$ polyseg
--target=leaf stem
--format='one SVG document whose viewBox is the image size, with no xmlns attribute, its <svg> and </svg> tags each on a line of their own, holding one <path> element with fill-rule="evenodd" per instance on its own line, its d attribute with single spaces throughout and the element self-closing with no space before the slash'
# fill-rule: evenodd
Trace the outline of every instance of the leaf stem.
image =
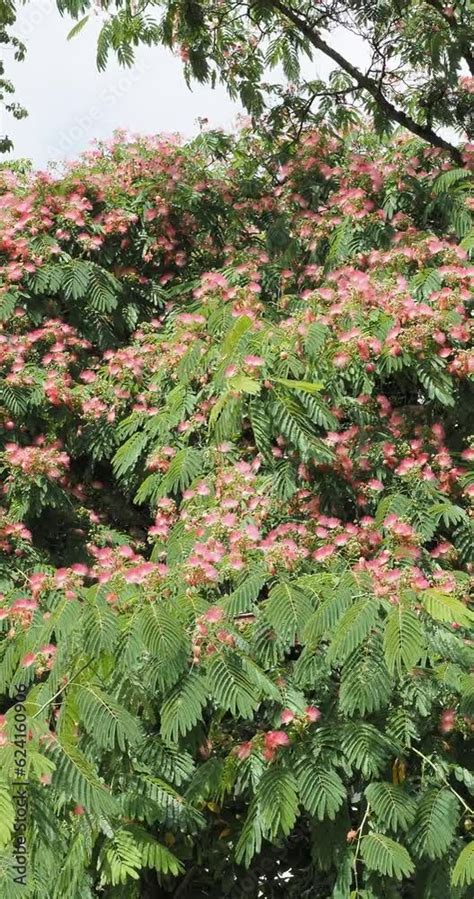
<svg viewBox="0 0 474 899">
<path fill-rule="evenodd" d="M 359 893 L 359 889 L 357 868 L 357 864 L 359 859 L 359 855 L 360 845 L 364 827 L 369 816 L 370 812 L 370 806 L 368 803 L 365 812 L 360 825 L 358 829 L 358 835 L 353 865 L 355 883 L 356 891 L 356 897 Z"/>
<path fill-rule="evenodd" d="M 39 716 L 56 698 L 62 694 L 67 687 L 71 685 L 74 681 L 86 668 L 90 667 L 91 663 L 87 662 L 81 669 L 74 674 L 72 678 L 68 679 L 67 683 L 63 685 L 59 691 L 49 698 L 47 702 L 33 715 L 31 720 L 33 720 Z"/>
<path fill-rule="evenodd" d="M 465 801 L 462 797 L 451 785 L 448 779 L 442 770 L 440 765 L 435 762 L 414 747 L 412 745 L 411 750 L 433 769 L 438 775 L 440 775 L 443 781 L 448 788 L 455 796 L 469 815 L 474 815 L 474 810 Z"/>
</svg>

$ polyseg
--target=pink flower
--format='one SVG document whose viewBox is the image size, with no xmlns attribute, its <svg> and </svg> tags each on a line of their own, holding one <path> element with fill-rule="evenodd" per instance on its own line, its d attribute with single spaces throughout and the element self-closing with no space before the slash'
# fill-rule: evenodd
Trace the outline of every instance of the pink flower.
<svg viewBox="0 0 474 899">
<path fill-rule="evenodd" d="M 228 512 L 223 515 L 221 519 L 221 523 L 226 527 L 234 527 L 237 522 L 237 517 L 234 513 Z"/>
<path fill-rule="evenodd" d="M 11 609 L 12 612 L 21 611 L 35 611 L 38 607 L 38 603 L 32 599 L 22 598 L 15 601 L 12 606 Z"/>
<path fill-rule="evenodd" d="M 29 582 L 33 593 L 38 592 L 41 588 L 46 579 L 46 575 L 43 573 L 34 573 L 29 576 Z"/>
<path fill-rule="evenodd" d="M 281 719 L 282 723 L 287 724 L 294 720 L 295 714 L 289 709 L 284 709 L 281 714 Z"/>
<path fill-rule="evenodd" d="M 266 749 L 271 750 L 275 750 L 277 747 L 289 745 L 290 740 L 287 734 L 283 731 L 270 731 L 265 734 L 264 741 Z"/>
<path fill-rule="evenodd" d="M 439 729 L 442 734 L 446 734 L 450 732 L 454 729 L 456 721 L 456 715 L 455 710 L 451 709 L 447 709 L 443 711 L 441 716 L 439 725 Z"/>
<path fill-rule="evenodd" d="M 384 485 L 383 484 L 380 480 L 376 479 L 372 479 L 367 482 L 367 484 L 368 488 L 372 490 L 379 491 L 384 489 Z"/>
<path fill-rule="evenodd" d="M 349 354 L 341 352 L 336 354 L 333 358 L 333 363 L 335 367 L 340 369 L 345 368 L 350 361 L 350 357 Z"/>
<path fill-rule="evenodd" d="M 332 556 L 335 551 L 334 545 L 328 544 L 317 549 L 313 554 L 313 558 L 318 561 L 323 560 Z"/>
<path fill-rule="evenodd" d="M 252 749 L 252 742 L 248 741 L 241 744 L 235 749 L 235 753 L 239 759 L 243 760 L 247 758 L 251 755 Z"/>
<path fill-rule="evenodd" d="M 244 357 L 244 361 L 246 365 L 252 368 L 256 368 L 260 367 L 264 364 L 265 360 L 258 356 L 248 355 Z"/>
<path fill-rule="evenodd" d="M 260 533 L 257 527 L 253 524 L 248 524 L 245 528 L 245 532 L 250 539 L 255 540 L 260 540 Z"/>
<path fill-rule="evenodd" d="M 224 610 L 216 606 L 213 606 L 206 611 L 202 617 L 207 621 L 213 623 L 221 621 L 224 617 Z"/>
<path fill-rule="evenodd" d="M 305 713 L 310 722 L 314 722 L 318 721 L 321 717 L 321 711 L 317 707 L 309 706 L 305 708 Z"/>
<path fill-rule="evenodd" d="M 20 662 L 21 666 L 26 668 L 31 666 L 35 662 L 36 658 L 36 654 L 32 652 L 28 653 L 24 656 L 23 657 Z"/>
<path fill-rule="evenodd" d="M 96 373 L 90 370 L 85 370 L 79 375 L 80 379 L 86 383 L 91 383 L 95 381 L 97 377 Z"/>
<path fill-rule="evenodd" d="M 412 458 L 406 458 L 399 464 L 395 470 L 396 475 L 402 475 L 407 473 L 417 466 L 417 461 Z"/>
</svg>

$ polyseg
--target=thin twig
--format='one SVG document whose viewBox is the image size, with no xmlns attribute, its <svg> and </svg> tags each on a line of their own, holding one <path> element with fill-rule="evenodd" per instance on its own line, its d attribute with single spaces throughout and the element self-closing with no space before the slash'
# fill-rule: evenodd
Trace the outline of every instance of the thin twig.
<svg viewBox="0 0 474 899">
<path fill-rule="evenodd" d="M 358 862 L 360 845 L 364 827 L 370 813 L 370 805 L 368 804 L 361 823 L 358 829 L 358 835 L 354 859 L 353 863 L 354 875 L 356 891 L 357 896 L 359 892 L 357 865 Z"/>
<path fill-rule="evenodd" d="M 451 785 L 448 779 L 442 770 L 440 766 L 414 747 L 412 745 L 411 750 L 417 755 L 426 763 L 430 765 L 438 774 L 440 774 L 445 784 L 456 797 L 465 809 L 469 815 L 474 815 L 474 810 L 465 801 L 462 797 Z"/>
<path fill-rule="evenodd" d="M 55 694 L 33 715 L 31 720 L 33 720 L 39 716 L 51 703 L 67 689 L 74 681 L 86 668 L 90 667 L 91 663 L 87 662 L 72 678 L 68 680 L 66 684 Z"/>
</svg>

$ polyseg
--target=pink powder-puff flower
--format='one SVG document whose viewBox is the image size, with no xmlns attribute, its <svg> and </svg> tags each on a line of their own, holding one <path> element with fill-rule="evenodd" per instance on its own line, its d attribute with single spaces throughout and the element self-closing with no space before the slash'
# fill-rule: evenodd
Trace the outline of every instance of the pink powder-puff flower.
<svg viewBox="0 0 474 899">
<path fill-rule="evenodd" d="M 224 610 L 217 606 L 213 606 L 206 611 L 202 617 L 207 621 L 212 623 L 216 623 L 222 620 L 225 616 Z"/>
<path fill-rule="evenodd" d="M 252 752 L 252 741 L 248 741 L 241 744 L 235 748 L 235 753 L 239 759 L 244 760 L 250 756 Z"/>
<path fill-rule="evenodd" d="M 31 652 L 24 655 L 20 662 L 21 666 L 27 668 L 34 664 L 36 660 L 36 654 L 32 652 Z"/>
<path fill-rule="evenodd" d="M 250 355 L 244 356 L 244 361 L 247 366 L 253 368 L 258 368 L 264 365 L 265 360 L 258 356 Z"/>
<path fill-rule="evenodd" d="M 331 544 L 327 545 L 319 548 L 313 552 L 313 559 L 320 561 L 324 560 L 332 556 L 335 551 L 335 546 Z"/>
<path fill-rule="evenodd" d="M 290 740 L 287 734 L 283 731 L 270 731 L 265 734 L 264 740 L 265 748 L 273 752 L 276 748 L 289 745 Z"/>
</svg>

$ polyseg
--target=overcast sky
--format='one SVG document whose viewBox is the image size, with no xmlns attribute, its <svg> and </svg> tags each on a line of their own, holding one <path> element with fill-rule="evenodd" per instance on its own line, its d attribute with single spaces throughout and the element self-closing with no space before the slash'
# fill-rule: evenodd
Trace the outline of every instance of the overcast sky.
<svg viewBox="0 0 474 899">
<path fill-rule="evenodd" d="M 95 49 L 99 20 L 92 20 L 80 34 L 68 42 L 67 35 L 74 23 L 67 17 L 61 18 L 57 10 L 55 0 L 34 0 L 19 10 L 15 32 L 21 36 L 29 49 L 24 63 L 6 62 L 7 74 L 16 86 L 15 99 L 28 109 L 29 117 L 18 122 L 2 111 L 0 132 L 9 134 L 15 145 L 12 157 L 30 157 L 36 167 L 46 167 L 48 162 L 73 158 L 88 147 L 94 138 L 108 138 L 116 128 L 148 134 L 179 132 L 187 136 L 197 131 L 197 117 L 208 117 L 210 125 L 228 129 L 235 125 L 240 108 L 230 100 L 224 88 L 213 89 L 195 84 L 191 92 L 186 86 L 180 60 L 162 47 L 140 48 L 133 69 L 122 69 L 112 57 L 106 72 L 97 72 L 95 60 Z M 325 75 L 331 68 L 324 58 L 319 57 L 304 70 L 310 78 Z M 354 36 L 350 36 L 351 56 L 359 62 L 364 54 L 361 47 L 354 56 Z M 345 38 L 338 37 L 339 48 Z"/>
</svg>

